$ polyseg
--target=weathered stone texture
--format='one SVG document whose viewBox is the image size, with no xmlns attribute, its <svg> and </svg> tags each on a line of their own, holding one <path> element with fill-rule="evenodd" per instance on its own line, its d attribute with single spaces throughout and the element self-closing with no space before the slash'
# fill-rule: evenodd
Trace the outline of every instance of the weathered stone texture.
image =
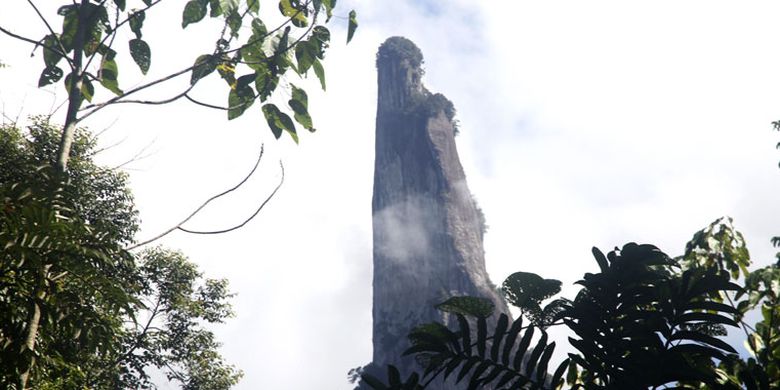
<svg viewBox="0 0 780 390">
<path fill-rule="evenodd" d="M 427 322 L 451 320 L 433 307 L 453 295 L 481 296 L 495 301 L 498 312 L 507 312 L 506 305 L 489 279 L 485 267 L 483 243 L 484 223 L 468 188 L 455 143 L 452 104 L 440 94 L 431 94 L 422 84 L 422 53 L 410 40 L 393 36 L 381 46 L 377 55 L 378 83 L 378 104 L 376 124 L 376 148 L 373 199 L 373 256 L 374 266 L 373 289 L 373 367 L 382 369 L 388 364 L 397 365 L 405 375 L 415 366 L 412 357 L 399 358 L 408 345 L 406 335 L 413 326 Z"/>
</svg>

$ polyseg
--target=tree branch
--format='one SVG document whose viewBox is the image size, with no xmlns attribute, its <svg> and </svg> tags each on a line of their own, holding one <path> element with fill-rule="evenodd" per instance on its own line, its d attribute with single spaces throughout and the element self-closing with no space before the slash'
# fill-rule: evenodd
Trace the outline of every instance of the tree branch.
<svg viewBox="0 0 780 390">
<path fill-rule="evenodd" d="M 34 40 L 14 33 L 0 26 L 0 31 L 7 35 L 25 42 L 32 44 L 36 46 L 40 46 L 53 51 L 57 53 L 62 55 L 72 66 L 71 59 L 67 57 L 67 54 L 62 51 L 58 48 L 46 45 L 39 41 Z"/>
<path fill-rule="evenodd" d="M 235 226 L 228 228 L 220 230 L 208 231 L 198 231 L 186 229 L 180 226 L 177 227 L 177 229 L 188 233 L 195 234 L 220 234 L 230 232 L 238 229 L 244 226 L 259 214 L 259 213 L 264 207 L 274 196 L 283 184 L 284 180 L 284 169 L 283 165 L 280 160 L 281 178 L 279 183 L 269 196 L 263 201 L 253 214 L 241 223 Z"/>
<path fill-rule="evenodd" d="M 264 152 L 264 146 L 261 145 L 261 149 L 257 161 L 249 173 L 236 185 L 218 194 L 211 197 L 203 203 L 179 223 L 160 234 L 152 238 L 139 243 L 127 248 L 127 250 L 132 250 L 142 246 L 146 245 L 163 237 L 177 229 L 179 229 L 183 224 L 187 222 L 197 214 L 211 202 L 221 197 L 226 195 L 242 186 L 255 172 L 261 162 Z"/>
<path fill-rule="evenodd" d="M 170 98 L 159 100 L 154 101 L 150 100 L 117 100 L 111 104 L 118 104 L 129 103 L 136 104 L 157 105 L 161 105 L 170 103 L 179 99 L 183 97 L 190 91 L 194 88 L 194 85 L 190 85 L 185 91 Z M 81 108 L 84 109 L 88 109 L 100 106 L 100 104 L 92 104 Z"/>
<path fill-rule="evenodd" d="M 194 65 L 164 77 L 132 89 L 126 92 L 122 96 L 117 96 L 107 101 L 89 106 L 93 108 L 82 116 L 79 121 L 83 120 L 106 106 L 117 103 L 123 98 L 127 96 L 153 86 L 172 79 L 190 71 L 194 68 Z"/>
</svg>

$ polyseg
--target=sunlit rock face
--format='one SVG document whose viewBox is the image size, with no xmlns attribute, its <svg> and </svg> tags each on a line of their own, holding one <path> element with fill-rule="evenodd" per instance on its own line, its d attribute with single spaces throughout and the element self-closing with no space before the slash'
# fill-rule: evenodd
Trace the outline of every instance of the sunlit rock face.
<svg viewBox="0 0 780 390">
<path fill-rule="evenodd" d="M 481 296 L 495 301 L 498 312 L 507 312 L 506 305 L 489 279 L 485 267 L 483 244 L 484 220 L 468 188 L 455 143 L 454 108 L 442 94 L 432 94 L 421 84 L 423 55 L 410 40 L 394 36 L 381 45 L 377 55 L 378 83 L 378 104 L 376 124 L 375 165 L 373 196 L 373 363 L 367 370 L 383 378 L 386 364 L 395 364 L 406 377 L 411 370 L 417 367 L 412 357 L 401 358 L 402 353 L 409 346 L 406 336 L 413 326 L 428 322 L 451 320 L 433 306 L 455 295 Z M 428 389 L 453 387 L 441 385 Z"/>
</svg>

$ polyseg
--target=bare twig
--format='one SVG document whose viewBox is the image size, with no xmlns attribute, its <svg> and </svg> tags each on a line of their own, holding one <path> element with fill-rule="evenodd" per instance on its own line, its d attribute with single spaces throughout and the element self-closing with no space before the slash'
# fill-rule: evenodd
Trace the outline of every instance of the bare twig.
<svg viewBox="0 0 780 390">
<path fill-rule="evenodd" d="M 155 153 L 143 154 L 154 144 L 155 140 L 154 140 L 139 150 L 133 157 L 126 161 L 110 169 L 117 170 L 122 168 L 129 164 L 146 158 Z"/>
<path fill-rule="evenodd" d="M 255 172 L 259 165 L 264 153 L 264 146 L 261 145 L 259 156 L 255 164 L 249 173 L 236 185 L 218 194 L 211 197 L 204 202 L 179 223 L 154 237 L 129 247 L 127 250 L 132 250 L 150 243 L 159 239 L 180 228 L 183 224 L 187 222 L 203 209 L 211 202 L 241 187 Z"/>
<path fill-rule="evenodd" d="M 202 234 L 206 235 L 215 234 L 220 234 L 230 232 L 238 229 L 244 226 L 258 215 L 259 213 L 270 200 L 274 197 L 277 192 L 281 187 L 284 181 L 284 169 L 283 165 L 280 160 L 281 176 L 280 181 L 276 187 L 272 192 L 259 206 L 252 215 L 245 220 L 241 223 L 232 227 L 224 229 L 219 230 L 207 231 L 198 231 L 186 229 L 180 226 L 177 227 L 177 229 L 188 233 L 195 234 Z"/>
</svg>

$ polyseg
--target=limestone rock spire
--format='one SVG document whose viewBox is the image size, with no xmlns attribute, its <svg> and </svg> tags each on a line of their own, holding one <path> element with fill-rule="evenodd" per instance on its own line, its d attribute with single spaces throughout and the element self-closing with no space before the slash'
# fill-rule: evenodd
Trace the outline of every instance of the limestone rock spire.
<svg viewBox="0 0 780 390">
<path fill-rule="evenodd" d="M 498 312 L 507 312 L 506 305 L 489 279 L 485 267 L 483 243 L 484 219 L 468 188 L 455 143 L 454 107 L 443 95 L 430 93 L 422 84 L 422 53 L 414 43 L 404 37 L 391 37 L 382 44 L 377 55 L 378 88 L 373 199 L 373 362 L 371 369 L 382 373 L 387 364 L 395 364 L 405 375 L 416 367 L 412 357 L 401 358 L 401 354 L 409 346 L 406 336 L 412 327 L 428 322 L 448 320 L 433 306 L 452 296 L 459 295 L 479 296 L 493 300 Z"/>
</svg>

